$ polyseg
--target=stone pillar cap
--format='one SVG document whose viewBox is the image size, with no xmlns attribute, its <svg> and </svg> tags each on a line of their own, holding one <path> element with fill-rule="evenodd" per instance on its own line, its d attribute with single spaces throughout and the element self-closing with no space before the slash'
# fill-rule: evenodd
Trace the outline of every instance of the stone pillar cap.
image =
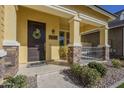
<svg viewBox="0 0 124 93">
<path fill-rule="evenodd" d="M 108 45 L 98 45 L 98 47 L 110 47 L 110 45 L 106 44 Z"/>
<path fill-rule="evenodd" d="M 3 46 L 20 46 L 20 43 L 18 41 L 12 40 L 4 40 L 3 42 Z"/>
</svg>

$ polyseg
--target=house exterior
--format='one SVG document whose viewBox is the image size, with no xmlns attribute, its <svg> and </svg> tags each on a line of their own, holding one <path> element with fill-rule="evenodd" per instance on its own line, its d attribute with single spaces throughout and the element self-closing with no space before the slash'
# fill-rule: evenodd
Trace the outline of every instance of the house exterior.
<svg viewBox="0 0 124 93">
<path fill-rule="evenodd" d="M 120 11 L 115 13 L 116 17 L 117 15 L 116 19 L 111 22 L 109 22 L 109 29 L 110 27 L 109 32 L 109 38 L 110 52 L 110 56 L 113 57 L 119 57 L 120 58 L 124 56 L 124 10 L 122 10 Z"/>
<path fill-rule="evenodd" d="M 79 63 L 81 62 L 82 50 L 83 43 L 81 43 L 81 34 L 92 33 L 95 31 L 93 30 L 99 30 L 99 34 L 97 34 L 99 42 L 99 47 L 104 49 L 104 60 L 109 60 L 109 55 L 108 34 L 108 22 L 113 20 L 116 17 L 114 15 L 102 9 L 97 6 L 72 5 L 57 5 L 59 6 L 51 5 L 52 6 L 46 5 L 23 5 L 15 6 L 9 5 L 11 6 L 1 6 L 0 10 L 3 11 L 3 14 L 0 13 L 0 18 L 4 21 L 0 21 L 1 25 L 0 32 L 0 54 L 1 60 L 0 58 L 0 63 L 6 65 L 10 65 L 10 68 L 9 68 L 5 66 L 6 70 L 5 68 L 6 75 L 11 75 L 15 74 L 18 70 L 18 65 L 22 63 L 24 64 L 28 64 L 32 62 L 37 62 L 56 60 L 60 60 L 59 49 L 62 46 L 66 46 L 68 50 L 67 59 L 68 62 L 73 63 Z M 0 67 L 0 74 L 3 70 L 2 67 L 1 69 Z M 1 79 L 3 77 L 2 73 L 1 75 Z"/>
</svg>

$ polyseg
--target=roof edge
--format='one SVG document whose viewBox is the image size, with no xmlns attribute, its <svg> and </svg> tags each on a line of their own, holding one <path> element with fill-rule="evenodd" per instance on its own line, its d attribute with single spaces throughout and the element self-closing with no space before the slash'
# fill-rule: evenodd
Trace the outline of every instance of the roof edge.
<svg viewBox="0 0 124 93">
<path fill-rule="evenodd" d="M 108 16 L 113 20 L 116 18 L 116 15 L 100 7 L 96 5 L 89 5 L 87 6 L 98 12 Z"/>
</svg>

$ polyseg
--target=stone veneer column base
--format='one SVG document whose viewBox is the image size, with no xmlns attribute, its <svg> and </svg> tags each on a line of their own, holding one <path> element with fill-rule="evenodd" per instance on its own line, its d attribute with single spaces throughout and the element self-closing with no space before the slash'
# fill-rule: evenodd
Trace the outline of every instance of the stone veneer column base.
<svg viewBox="0 0 124 93">
<path fill-rule="evenodd" d="M 107 60 L 107 62 L 110 58 L 109 53 L 109 48 L 111 47 L 107 46 L 105 48 L 105 60 Z"/>
<path fill-rule="evenodd" d="M 5 46 L 3 47 L 6 52 L 7 50 L 7 57 L 6 55 L 4 59 L 5 61 L 5 74 L 4 78 L 8 77 L 9 76 L 13 76 L 17 73 L 19 64 L 18 61 L 19 56 L 18 58 L 19 54 L 18 50 L 19 52 L 18 46 Z"/>
<path fill-rule="evenodd" d="M 82 46 L 68 46 L 68 62 L 71 64 L 76 63 L 80 63 L 81 59 L 81 52 Z"/>
<path fill-rule="evenodd" d="M 103 57 L 104 55 L 103 59 L 107 61 L 110 59 L 109 50 L 110 46 L 108 45 L 99 45 L 99 47 L 103 47 L 104 51 L 104 54 Z"/>
<path fill-rule="evenodd" d="M 4 58 L 2 58 L 4 57 L 0 58 L 0 84 L 4 83 L 3 82 L 4 75 L 5 71 L 4 62 Z"/>
</svg>

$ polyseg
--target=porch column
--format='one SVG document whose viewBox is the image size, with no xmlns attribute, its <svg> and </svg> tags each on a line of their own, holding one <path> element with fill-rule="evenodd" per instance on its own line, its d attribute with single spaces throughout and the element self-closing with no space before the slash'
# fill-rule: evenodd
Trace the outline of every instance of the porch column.
<svg viewBox="0 0 124 93">
<path fill-rule="evenodd" d="M 6 6 L 5 4 L 4 8 L 5 6 L 5 13 L 4 20 L 5 18 L 4 22 L 5 26 L 4 24 L 4 31 L 5 29 L 4 34 L 3 47 L 5 50 L 6 52 L 7 50 L 7 56 L 4 58 L 6 62 L 6 65 L 10 64 L 12 65 L 12 69 L 10 69 L 10 70 L 6 68 L 6 72 L 10 75 L 9 76 L 16 74 L 16 73 L 18 70 L 18 55 L 19 43 L 17 41 L 16 36 L 17 38 L 16 33 L 17 29 L 16 28 L 17 24 L 16 23 L 17 19 L 16 21 L 16 7 L 14 5 L 10 5 Z"/>
<path fill-rule="evenodd" d="M 109 50 L 108 37 L 108 26 L 103 27 L 105 28 L 100 29 L 100 47 L 104 47 L 105 49 L 105 60 L 109 60 Z"/>
<path fill-rule="evenodd" d="M 5 26 L 4 27 L 5 31 L 4 32 L 4 38 L 3 45 L 6 46 L 11 46 L 13 45 L 16 46 L 14 45 L 18 46 L 19 44 L 16 40 L 17 36 L 16 35 L 17 30 L 16 27 L 17 27 L 16 20 L 17 22 L 16 17 L 16 7 L 14 5 L 10 5 L 6 6 L 5 4 L 5 14 L 4 12 L 5 16 L 4 20 L 5 18 L 4 22 Z"/>
<path fill-rule="evenodd" d="M 77 15 L 69 21 L 70 25 L 70 44 L 68 46 L 68 62 L 71 63 L 80 63 L 81 55 L 81 43 L 80 28 L 80 23 L 81 19 L 77 16 L 79 15 Z"/>
<path fill-rule="evenodd" d="M 5 64 L 4 57 L 5 57 L 7 53 L 6 52 L 3 48 L 2 44 L 4 37 L 4 6 L 2 5 L 0 5 L 0 84 L 4 83 L 3 82 L 4 75 L 5 71 L 4 62 Z"/>
</svg>

